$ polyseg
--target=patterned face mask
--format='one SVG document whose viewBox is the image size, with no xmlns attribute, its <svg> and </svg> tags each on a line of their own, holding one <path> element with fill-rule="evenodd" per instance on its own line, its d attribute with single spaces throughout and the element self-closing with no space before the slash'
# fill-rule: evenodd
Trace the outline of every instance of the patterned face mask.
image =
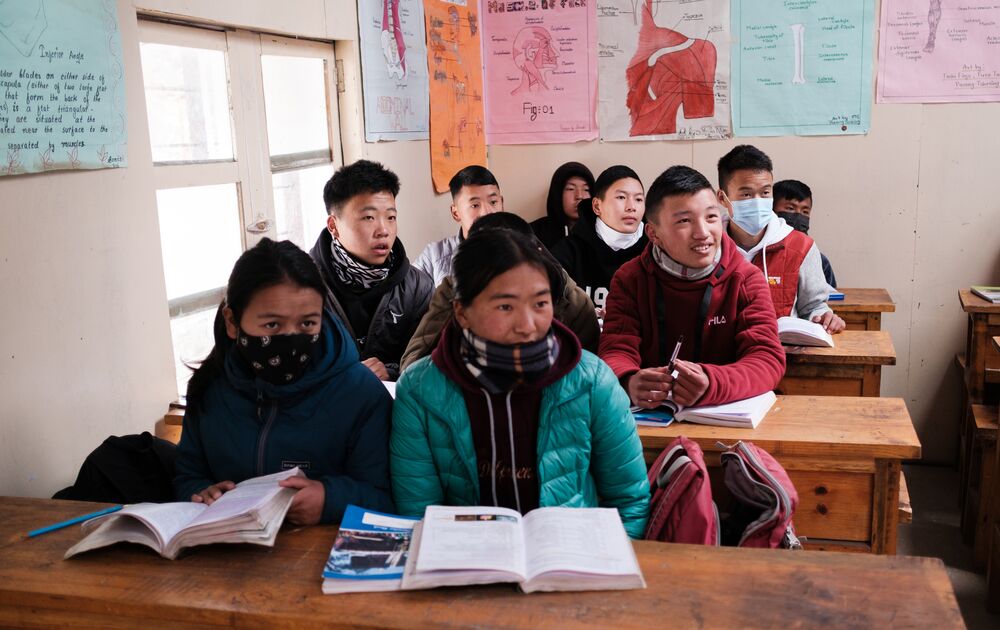
<svg viewBox="0 0 1000 630">
<path fill-rule="evenodd" d="M 267 382 L 277 385 L 290 383 L 302 376 L 316 352 L 320 334 L 291 334 L 268 336 L 251 336 L 240 330 L 237 337 L 237 349 L 257 377 Z"/>
</svg>

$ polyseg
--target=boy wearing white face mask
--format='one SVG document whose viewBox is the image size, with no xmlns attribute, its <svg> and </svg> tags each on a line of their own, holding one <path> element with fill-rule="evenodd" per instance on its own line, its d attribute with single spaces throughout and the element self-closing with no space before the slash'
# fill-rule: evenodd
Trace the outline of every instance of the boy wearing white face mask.
<svg viewBox="0 0 1000 630">
<path fill-rule="evenodd" d="M 764 272 L 769 286 L 777 317 L 790 315 L 820 323 L 829 333 L 838 333 L 846 327 L 845 321 L 831 311 L 827 303 L 829 289 L 822 268 L 820 251 L 811 238 L 793 228 L 773 212 L 773 167 L 770 158 L 752 145 L 738 145 L 718 161 L 719 186 L 718 200 L 728 211 L 731 219 L 727 230 L 743 256 Z"/>
</svg>

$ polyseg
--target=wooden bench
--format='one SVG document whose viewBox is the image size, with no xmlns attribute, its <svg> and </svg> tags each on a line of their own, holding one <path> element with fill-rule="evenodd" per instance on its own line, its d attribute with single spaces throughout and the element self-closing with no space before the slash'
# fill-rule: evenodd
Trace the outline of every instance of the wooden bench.
<svg viewBox="0 0 1000 630">
<path fill-rule="evenodd" d="M 991 499 L 992 521 L 987 528 L 990 539 L 987 552 L 987 609 L 993 612 L 1000 613 L 1000 480 L 1000 443 L 995 448 L 993 466 L 994 473 Z M 1000 352 L 1000 336 L 993 336 L 992 345 L 995 351 Z M 1000 424 L 1000 410 L 996 421 Z"/>
<path fill-rule="evenodd" d="M 973 403 L 996 403 L 1000 389 L 1000 352 L 990 341 L 993 336 L 1000 336 L 1000 304 L 992 304 L 964 289 L 959 291 L 960 304 L 968 319 L 966 346 L 966 366 L 963 374 L 969 401 Z"/>
<path fill-rule="evenodd" d="M 895 304 L 886 290 L 878 288 L 840 288 L 837 290 L 845 295 L 844 300 L 829 301 L 828 305 L 836 314 L 845 320 L 848 330 L 881 330 L 881 315 L 885 312 L 895 312 Z"/>
<path fill-rule="evenodd" d="M 638 427 L 648 465 L 679 434 L 698 442 L 703 449 L 713 477 L 713 488 L 721 488 L 718 477 L 722 444 L 732 444 L 739 440 L 751 441 L 771 453 L 784 467 L 798 490 L 800 502 L 794 518 L 797 532 L 807 538 L 806 548 L 895 554 L 900 508 L 901 461 L 919 459 L 921 447 L 904 402 L 897 398 L 779 396 L 775 405 L 757 428 L 752 430 L 679 423 L 666 427 Z"/>
<path fill-rule="evenodd" d="M 998 425 L 998 407 L 973 404 L 968 415 L 972 426 L 968 432 L 971 436 L 967 467 L 969 474 L 963 498 L 961 517 L 961 530 L 963 541 L 973 545 L 974 566 L 981 569 L 987 566 L 993 512 L 991 504 L 996 473 L 995 469 Z"/>
<path fill-rule="evenodd" d="M 231 627 L 262 628 L 593 628 L 610 627 L 751 628 L 836 627 L 881 628 L 963 628 L 963 620 L 941 559 L 709 547 L 637 541 L 633 545 L 647 584 L 646 589 L 614 592 L 519 593 L 508 584 L 401 592 L 322 595 L 320 575 L 337 532 L 336 526 L 284 527 L 273 549 L 247 545 L 217 545 L 195 548 L 172 562 L 139 545 L 119 545 L 63 560 L 63 553 L 81 537 L 77 526 L 25 540 L 23 534 L 31 529 L 95 510 L 101 505 L 44 499 L 3 498 L 0 507 L 0 627 L 179 628 Z"/>
<path fill-rule="evenodd" d="M 855 396 L 879 397 L 882 365 L 896 365 L 896 355 L 890 335 L 887 331 L 848 330 L 834 336 L 835 348 L 795 346 L 785 346 L 787 367 L 785 374 L 775 391 L 787 395 Z"/>
</svg>

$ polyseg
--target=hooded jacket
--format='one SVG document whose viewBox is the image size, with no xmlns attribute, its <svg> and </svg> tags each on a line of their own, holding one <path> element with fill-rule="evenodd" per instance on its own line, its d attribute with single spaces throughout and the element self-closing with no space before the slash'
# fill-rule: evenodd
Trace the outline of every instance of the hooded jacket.
<svg viewBox="0 0 1000 630">
<path fill-rule="evenodd" d="M 436 288 L 427 311 L 409 342 L 403 355 L 401 363 L 401 370 L 405 370 L 419 359 L 430 354 L 438 343 L 442 331 L 452 318 L 455 293 L 453 277 L 449 276 Z M 597 352 L 600 330 L 592 301 L 573 281 L 563 269 L 564 287 L 562 294 L 554 303 L 554 317 L 569 328 L 577 337 L 584 348 L 592 352 Z"/>
<path fill-rule="evenodd" d="M 338 522 L 349 503 L 380 511 L 394 511 L 390 496 L 387 443 L 392 403 L 391 397 L 372 372 L 358 362 L 357 350 L 341 324 L 328 312 L 324 315 L 319 356 L 300 378 L 290 384 L 276 385 L 254 377 L 233 343 L 226 350 L 223 370 L 207 389 L 200 404 L 186 408 L 184 428 L 177 452 L 174 486 L 177 499 L 184 501 L 209 486 L 224 480 L 236 482 L 300 465 L 308 477 L 323 482 L 325 493 L 321 522 Z"/>
<path fill-rule="evenodd" d="M 777 317 L 790 315 L 809 320 L 830 310 L 828 305 L 829 287 L 824 274 L 819 249 L 811 238 L 789 226 L 784 219 L 775 215 L 768 223 L 761 241 L 747 252 L 737 246 L 739 253 L 764 273 L 771 291 Z"/>
<path fill-rule="evenodd" d="M 710 379 L 708 389 L 697 404 L 712 405 L 743 399 L 773 390 L 785 372 L 785 353 L 778 339 L 776 319 L 768 288 L 761 273 L 737 253 L 736 244 L 726 235 L 722 236 L 721 272 L 699 280 L 685 280 L 670 275 L 654 261 L 651 243 L 641 256 L 623 265 L 613 280 L 600 345 L 600 357 L 608 363 L 617 377 L 623 380 L 643 368 L 664 366 L 667 361 L 660 353 L 661 334 L 670 349 L 681 335 L 685 336 L 678 358 L 700 363 Z M 698 321 L 699 308 L 708 284 L 713 287 L 705 320 Z M 658 325 L 657 290 L 663 297 L 664 329 Z M 699 328 L 701 332 L 701 356 L 695 356 L 694 344 Z"/>
<path fill-rule="evenodd" d="M 649 240 L 644 233 L 632 247 L 616 251 L 610 247 L 598 236 L 595 225 L 598 217 L 591 211 L 586 211 L 581 202 L 580 217 L 568 236 L 553 247 L 552 253 L 572 278 L 588 295 L 597 307 L 606 309 L 606 300 L 611 284 L 611 279 L 622 265 L 642 253 Z"/>
<path fill-rule="evenodd" d="M 594 187 L 595 183 L 593 175 L 586 166 L 578 162 L 567 162 L 556 169 L 551 179 L 546 201 L 546 215 L 530 223 L 532 230 L 538 238 L 550 252 L 555 245 L 569 235 L 569 224 L 563 206 L 563 191 L 568 181 L 573 178 L 578 178 L 584 181 L 591 191 Z"/>
<path fill-rule="evenodd" d="M 326 304 L 340 319 L 354 340 L 361 359 L 375 357 L 385 365 L 391 381 L 398 378 L 400 361 L 407 344 L 427 309 L 434 288 L 433 281 L 426 273 L 410 265 L 401 241 L 397 238 L 391 250 L 395 263 L 389 275 L 382 283 L 362 293 L 341 283 L 334 271 L 331 250 L 332 236 L 328 230 L 322 230 L 310 254 L 320 269 L 327 287 Z M 364 319 L 370 320 L 365 329 L 356 324 Z"/>
<path fill-rule="evenodd" d="M 452 274 L 452 262 L 455 254 L 463 239 L 460 227 L 458 234 L 428 244 L 412 264 L 431 276 L 435 287 L 439 286 L 444 280 Z"/>
<path fill-rule="evenodd" d="M 590 507 L 617 507 L 628 534 L 640 539 L 645 531 L 650 496 L 643 454 L 628 400 L 607 366 L 591 353 L 582 350 L 582 357 L 569 373 L 541 390 L 535 454 L 539 506 Z M 406 370 L 398 383 L 390 445 L 393 492 L 400 514 L 422 515 L 427 505 L 478 505 L 481 497 L 475 445 L 470 417 L 462 388 L 436 365 L 430 357 L 425 357 Z"/>
</svg>

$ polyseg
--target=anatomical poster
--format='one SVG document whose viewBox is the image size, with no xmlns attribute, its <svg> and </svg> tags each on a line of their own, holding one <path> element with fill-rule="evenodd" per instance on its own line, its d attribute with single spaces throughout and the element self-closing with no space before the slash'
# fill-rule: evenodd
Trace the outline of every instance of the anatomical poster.
<svg viewBox="0 0 1000 630">
<path fill-rule="evenodd" d="M 425 42 L 423 0 L 358 0 L 358 14 L 361 43 L 365 131 L 366 141 L 428 139 L 429 121 L 427 50 Z"/>
<path fill-rule="evenodd" d="M 520 144 L 570 142 L 595 139 L 597 135 L 596 107 L 597 97 L 597 34 L 595 0 L 481 0 L 482 33 L 488 143 L 493 144 Z"/>
<path fill-rule="evenodd" d="M 478 12 L 477 0 L 424 0 L 431 110 L 430 133 L 431 173 L 435 190 L 440 193 L 449 190 L 448 183 L 455 173 L 466 166 L 474 164 L 485 166 L 487 162 Z"/>
<path fill-rule="evenodd" d="M 874 0 L 732 0 L 732 33 L 733 127 L 736 136 L 817 135 L 867 134 L 870 126 L 874 29 Z"/>
<path fill-rule="evenodd" d="M 599 91 L 598 116 L 603 140 L 710 139 L 725 138 L 731 136 L 729 74 L 730 0 L 692 0 L 685 2 L 662 0 L 597 0 Z"/>
<path fill-rule="evenodd" d="M 878 87 L 877 102 L 933 103 L 938 102 L 1000 101 L 1000 1 L 986 2 L 977 0 L 882 0 Z"/>
</svg>

